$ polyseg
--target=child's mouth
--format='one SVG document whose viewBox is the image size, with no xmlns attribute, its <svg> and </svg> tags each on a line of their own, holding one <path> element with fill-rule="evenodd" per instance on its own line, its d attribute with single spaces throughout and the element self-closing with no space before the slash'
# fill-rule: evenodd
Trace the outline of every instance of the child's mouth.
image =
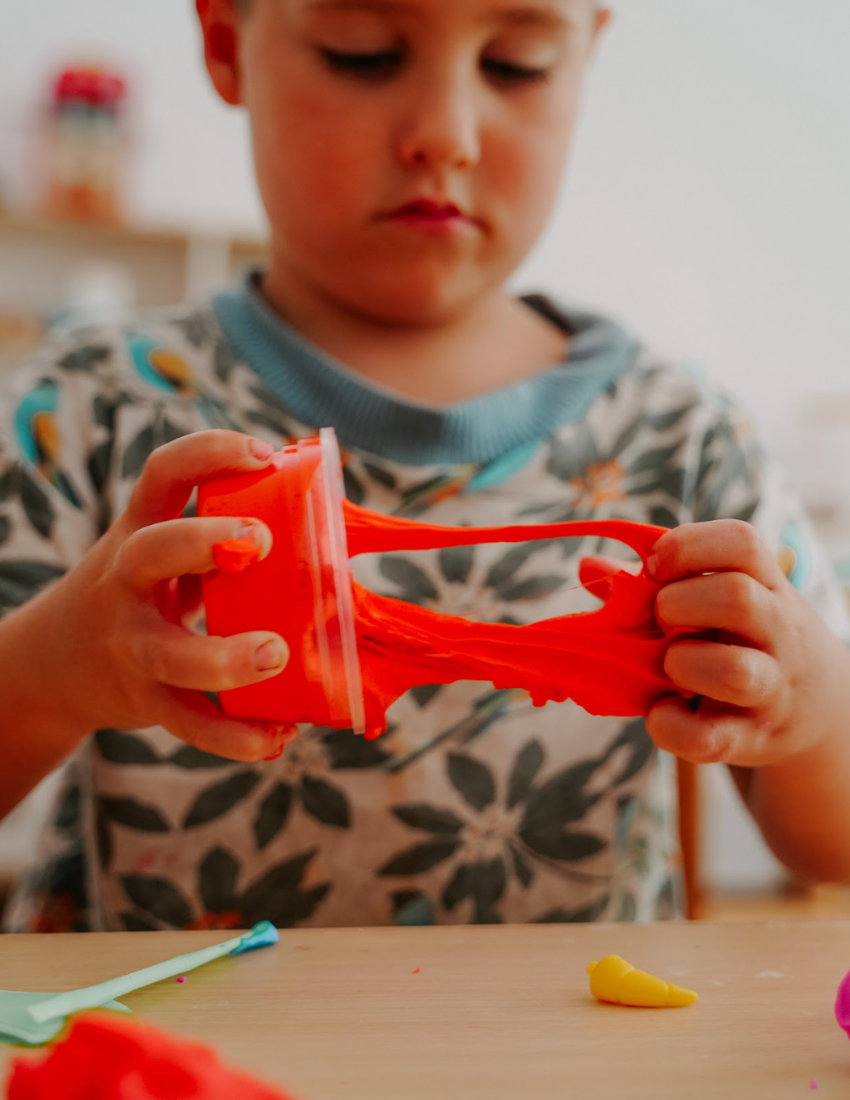
<svg viewBox="0 0 850 1100">
<path fill-rule="evenodd" d="M 412 228 L 430 232 L 444 232 L 473 225 L 474 221 L 454 204 L 427 199 L 416 199 L 390 212 L 384 218 Z"/>
</svg>

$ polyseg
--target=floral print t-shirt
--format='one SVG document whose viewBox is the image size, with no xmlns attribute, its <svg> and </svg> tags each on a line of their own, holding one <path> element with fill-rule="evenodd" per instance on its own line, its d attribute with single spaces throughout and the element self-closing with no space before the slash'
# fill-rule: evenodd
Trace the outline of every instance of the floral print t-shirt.
<svg viewBox="0 0 850 1100">
<path fill-rule="evenodd" d="M 371 742 L 346 730 L 306 727 L 279 760 L 247 765 L 201 752 L 161 729 L 99 729 L 64 767 L 61 789 L 42 838 L 39 859 L 21 883 L 6 914 L 7 931 L 241 928 L 266 917 L 281 927 L 451 923 L 656 919 L 680 913 L 671 759 L 656 751 L 640 719 L 592 717 L 570 701 L 534 708 L 525 693 L 476 682 L 417 686 L 390 708 L 388 733 Z M 79 330 L 59 337 L 16 376 L 0 422 L 0 610 L 12 609 L 73 566 L 126 505 L 133 483 L 152 449 L 185 433 L 226 426 L 282 444 L 333 423 L 341 440 L 347 495 L 370 509 L 439 524 L 479 526 L 614 517 L 666 525 L 731 516 L 753 522 L 775 550 L 791 580 L 838 626 L 842 607 L 800 513 L 731 401 L 691 371 L 657 360 L 612 323 L 535 298 L 527 303 L 572 337 L 568 357 L 533 379 L 446 410 L 412 404 L 359 379 L 270 314 L 251 281 L 209 303 L 115 327 Z M 357 580 L 375 591 L 439 611 L 510 623 L 529 622 L 591 607 L 578 589 L 578 560 L 587 553 L 628 554 L 627 549 L 576 538 L 363 557 L 351 562 Z"/>
</svg>

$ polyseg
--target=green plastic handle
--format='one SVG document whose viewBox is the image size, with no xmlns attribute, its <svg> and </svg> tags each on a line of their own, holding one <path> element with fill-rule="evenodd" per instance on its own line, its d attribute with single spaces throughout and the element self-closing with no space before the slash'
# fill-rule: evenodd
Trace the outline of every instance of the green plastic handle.
<svg viewBox="0 0 850 1100">
<path fill-rule="evenodd" d="M 92 986 L 70 991 L 30 1006 L 28 1012 L 36 1022 L 41 1023 L 60 1017 L 65 1017 L 88 1008 L 95 1008 L 133 991 L 194 969 L 224 955 L 248 950 L 276 942 L 277 930 L 267 921 L 262 921 L 248 932 L 217 944 L 175 957 L 131 973 Z"/>
</svg>

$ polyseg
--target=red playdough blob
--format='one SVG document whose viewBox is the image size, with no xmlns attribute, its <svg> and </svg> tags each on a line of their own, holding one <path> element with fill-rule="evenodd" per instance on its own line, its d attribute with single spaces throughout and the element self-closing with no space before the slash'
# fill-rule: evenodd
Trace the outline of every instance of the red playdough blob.
<svg viewBox="0 0 850 1100">
<path fill-rule="evenodd" d="M 603 537 L 629 545 L 644 561 L 665 528 L 616 520 L 479 528 L 433 526 L 379 514 L 346 502 L 328 470 L 339 480 L 338 453 L 323 432 L 323 440 L 303 440 L 279 453 L 275 466 L 258 474 L 221 478 L 200 487 L 199 514 L 257 517 L 271 528 L 274 546 L 267 558 L 238 573 L 220 572 L 203 579 L 208 630 L 222 636 L 255 629 L 277 630 L 288 642 L 293 656 L 284 672 L 264 682 L 220 694 L 224 710 L 238 717 L 353 727 L 375 737 L 386 728 L 386 709 L 411 686 L 467 680 L 490 681 L 498 689 L 526 689 L 536 706 L 570 698 L 594 715 L 643 716 L 661 696 L 677 693 L 663 672 L 663 657 L 672 636 L 655 623 L 654 607 L 658 586 L 644 573 L 602 570 L 589 558 L 579 570 L 582 585 L 606 602 L 596 611 L 558 617 L 527 625 L 471 622 L 369 592 L 352 580 L 346 558 L 362 554 L 581 536 Z"/>
<path fill-rule="evenodd" d="M 13 1063 L 8 1083 L 8 1100 L 178 1100 L 293 1100 L 290 1096 L 225 1065 L 211 1048 L 177 1038 L 146 1024 L 125 1021 L 110 1013 L 93 1013 L 76 1017 L 67 1036 L 38 1061 L 20 1058 Z"/>
</svg>

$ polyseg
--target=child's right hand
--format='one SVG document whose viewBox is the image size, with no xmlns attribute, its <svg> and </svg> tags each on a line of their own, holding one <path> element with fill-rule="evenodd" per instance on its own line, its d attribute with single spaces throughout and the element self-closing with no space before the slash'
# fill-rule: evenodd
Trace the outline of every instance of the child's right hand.
<svg viewBox="0 0 850 1100">
<path fill-rule="evenodd" d="M 272 446 L 236 432 L 217 430 L 185 436 L 152 452 L 133 491 L 127 509 L 74 569 L 41 597 L 41 629 L 45 660 L 43 681 L 52 686 L 71 726 L 137 728 L 159 725 L 200 749 L 236 760 L 250 761 L 278 755 L 293 734 L 292 728 L 228 718 L 205 694 L 265 680 L 279 673 L 289 659 L 286 643 L 275 633 L 256 631 L 225 638 L 193 634 L 185 625 L 186 615 L 200 603 L 200 576 L 214 568 L 212 546 L 232 538 L 253 538 L 263 559 L 272 547 L 270 530 L 258 520 L 221 517 L 181 518 L 193 488 L 207 478 L 224 473 L 256 471 L 268 466 Z"/>
</svg>

